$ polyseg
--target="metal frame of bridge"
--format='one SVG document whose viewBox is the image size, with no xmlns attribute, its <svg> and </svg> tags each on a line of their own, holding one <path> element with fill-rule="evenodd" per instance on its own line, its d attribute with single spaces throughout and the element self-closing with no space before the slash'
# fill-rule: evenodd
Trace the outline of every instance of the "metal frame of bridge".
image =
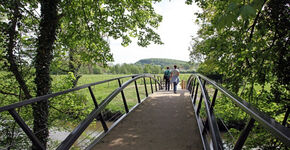
<svg viewBox="0 0 290 150">
<path fill-rule="evenodd" d="M 123 119 L 128 113 L 142 102 L 140 98 L 138 86 L 136 81 L 139 79 L 143 79 L 145 89 L 146 97 L 148 97 L 150 91 L 147 90 L 147 84 L 145 78 L 150 78 L 151 93 L 153 93 L 153 84 L 155 87 L 155 91 L 162 89 L 161 81 L 161 77 L 153 76 L 149 74 L 144 74 L 140 75 L 133 75 L 120 77 L 89 84 L 88 84 L 71 89 L 39 97 L 34 98 L 0 108 L 0 112 L 8 111 L 17 123 L 23 130 L 33 143 L 39 147 L 39 149 L 46 149 L 40 142 L 25 122 L 17 112 L 15 109 L 41 101 L 46 101 L 54 97 L 75 91 L 88 88 L 95 106 L 95 108 L 66 138 L 58 147 L 59 150 L 69 149 L 78 138 L 94 119 L 100 119 L 104 131 L 99 138 L 103 137 L 116 125 L 114 125 L 109 128 L 103 118 L 102 111 L 112 100 L 116 96 L 121 93 L 124 106 L 126 112 L 116 123 Z M 220 136 L 220 132 L 214 112 L 214 108 L 216 101 L 218 91 L 229 97 L 234 104 L 248 114 L 250 117 L 249 121 L 241 133 L 234 147 L 235 150 L 241 150 L 251 130 L 254 126 L 254 122 L 258 122 L 274 136 L 282 141 L 286 146 L 290 147 L 290 129 L 284 126 L 287 121 L 283 121 L 282 125 L 277 122 L 254 107 L 244 100 L 232 93 L 215 82 L 200 74 L 192 74 L 187 81 L 187 88 L 191 94 L 191 98 L 197 121 L 203 145 L 205 150 L 211 149 L 218 150 L 224 149 L 222 141 Z M 117 80 L 120 87 L 116 89 L 99 104 L 97 102 L 91 87 L 100 84 L 112 81 Z M 138 102 L 130 111 L 127 105 L 126 98 L 123 91 L 127 86 L 134 82 Z M 214 93 L 211 99 L 206 88 L 205 87 L 206 83 L 212 85 L 215 89 Z M 204 103 L 207 119 L 203 121 L 200 116 L 201 106 Z M 120 80 L 124 78 L 129 78 L 129 77 L 133 78 L 122 84 Z M 289 108 L 285 114 L 284 120 L 288 118 L 289 114 Z M 198 90 L 202 91 L 201 92 L 199 101 L 197 100 Z M 210 137 L 211 141 L 210 143 L 206 137 Z M 154 83 L 151 82 L 153 78 Z"/>
<path fill-rule="evenodd" d="M 146 97 L 145 98 L 149 96 L 147 88 L 147 84 L 151 86 L 151 93 L 155 92 L 154 91 L 153 85 L 155 86 L 155 91 L 162 89 L 161 81 L 161 77 L 149 74 L 142 74 L 140 75 L 134 75 L 124 76 L 107 80 L 97 82 L 80 86 L 75 88 L 59 92 L 38 97 L 27 100 L 6 106 L 0 108 L 0 112 L 8 111 L 10 114 L 32 142 L 41 150 L 45 150 L 46 149 L 35 135 L 22 118 L 17 112 L 16 109 L 21 107 L 42 101 L 46 101 L 54 97 L 83 89 L 88 88 L 90 94 L 95 106 L 95 109 L 75 128 L 57 148 L 57 150 L 66 150 L 70 148 L 90 124 L 95 119 L 100 120 L 104 131 L 100 136 L 101 137 L 105 136 L 106 134 L 132 110 L 139 105 L 142 101 L 140 98 L 137 82 L 138 79 L 143 79 L 145 90 Z M 121 94 L 126 114 L 122 115 L 109 129 L 104 120 L 102 115 L 102 111 L 120 92 Z M 110 94 L 99 104 L 97 102 L 91 87 L 97 85 L 115 80 L 118 81 L 119 87 Z M 138 102 L 130 111 L 127 104 L 126 98 L 123 91 L 129 84 L 134 83 Z M 122 84 L 120 79 L 129 78 L 132 78 L 126 82 Z M 146 84 L 146 78 L 149 78 L 150 83 L 147 83 Z M 155 82 L 153 84 L 152 80 Z"/>
<path fill-rule="evenodd" d="M 187 82 L 187 88 L 191 93 L 191 98 L 200 132 L 201 137 L 204 148 L 206 150 L 212 149 L 217 150 L 224 150 L 222 139 L 221 141 L 220 131 L 217 123 L 217 119 L 214 113 L 214 108 L 216 101 L 218 91 L 226 96 L 238 107 L 248 114 L 250 118 L 247 124 L 241 133 L 234 146 L 234 150 L 241 150 L 251 130 L 254 126 L 254 123 L 257 122 L 260 124 L 274 136 L 287 146 L 290 147 L 290 128 L 285 127 L 286 121 L 289 115 L 289 107 L 285 114 L 284 120 L 282 125 L 277 122 L 272 118 L 271 118 L 264 113 L 260 111 L 250 104 L 221 86 L 214 81 L 200 74 L 197 73 L 190 76 Z M 215 91 L 211 99 L 205 86 L 206 84 L 210 84 L 214 87 Z M 204 103 L 206 115 L 206 120 L 204 120 L 200 117 L 201 107 L 202 103 Z M 199 101 L 197 101 L 197 98 L 199 87 L 201 92 Z M 210 137 L 210 141 L 206 138 L 206 137 Z"/>
</svg>

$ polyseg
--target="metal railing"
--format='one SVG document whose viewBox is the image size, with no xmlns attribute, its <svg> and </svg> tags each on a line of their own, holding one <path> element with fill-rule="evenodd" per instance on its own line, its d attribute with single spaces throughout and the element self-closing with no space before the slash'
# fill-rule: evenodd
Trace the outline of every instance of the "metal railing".
<svg viewBox="0 0 290 150">
<path fill-rule="evenodd" d="M 144 100 L 149 96 L 149 92 L 154 93 L 154 86 L 156 91 L 162 89 L 162 85 L 160 83 L 161 77 L 157 76 L 157 80 L 155 75 L 153 76 L 149 74 L 144 74 L 140 75 L 132 75 L 115 78 L 84 85 L 71 89 L 51 94 L 34 98 L 17 103 L 2 107 L 0 107 L 0 113 L 8 111 L 10 115 L 14 118 L 15 122 L 19 125 L 28 137 L 34 144 L 38 146 L 38 148 L 44 150 L 45 148 L 29 127 L 18 113 L 16 109 L 24 106 L 31 105 L 37 102 L 46 101 L 52 98 L 72 92 L 87 88 L 88 89 L 95 106 L 95 107 L 91 112 L 58 146 L 57 149 L 60 150 L 65 150 L 70 148 L 76 141 L 85 130 L 95 119 L 100 121 L 104 132 L 100 134 L 98 140 L 105 135 L 130 112 L 135 108 Z M 111 127 L 108 127 L 103 117 L 102 112 L 105 108 L 120 92 L 122 97 L 124 108 L 126 113 L 121 116 Z M 98 104 L 94 94 L 91 87 L 104 83 L 116 80 L 118 81 L 119 87 L 117 88 L 110 94 L 99 104 Z M 135 87 L 138 103 L 129 110 L 126 99 L 124 92 L 124 89 L 133 82 Z M 142 101 L 140 97 L 137 81 L 138 79 L 143 80 L 145 91 L 146 96 Z M 122 84 L 120 79 L 129 78 L 132 78 Z M 147 84 L 151 85 L 151 92 L 147 88 Z M 146 78 L 149 78 L 150 83 L 147 83 L 146 82 Z"/>
<path fill-rule="evenodd" d="M 215 106 L 218 92 L 220 92 L 230 99 L 232 103 L 233 103 L 251 117 L 248 122 L 240 134 L 239 137 L 234 145 L 234 150 L 241 150 L 251 130 L 254 126 L 254 123 L 257 122 L 274 136 L 279 139 L 284 144 L 290 148 L 290 129 L 280 124 L 273 119 L 268 116 L 264 113 L 260 111 L 250 104 L 221 86 L 214 81 L 200 74 L 197 73 L 190 76 L 187 82 L 187 88 L 191 94 L 191 98 L 194 109 L 197 122 L 203 146 L 205 150 L 212 149 L 217 150 L 221 150 L 225 149 L 221 138 L 220 131 L 214 111 Z M 205 85 L 207 84 L 212 85 L 214 90 L 212 97 L 209 96 L 209 93 Z M 202 103 L 203 103 L 206 119 L 205 119 L 200 116 Z M 289 109 L 285 115 L 286 121 L 289 115 Z M 198 92 L 200 92 L 199 100 L 197 100 Z"/>
</svg>

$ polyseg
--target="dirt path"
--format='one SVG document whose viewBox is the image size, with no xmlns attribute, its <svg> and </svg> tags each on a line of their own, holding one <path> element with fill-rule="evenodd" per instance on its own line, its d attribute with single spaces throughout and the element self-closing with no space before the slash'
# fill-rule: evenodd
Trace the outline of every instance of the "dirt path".
<svg viewBox="0 0 290 150">
<path fill-rule="evenodd" d="M 157 92 L 152 95 L 137 108 L 132 112 L 123 120 L 105 137 L 92 149 L 96 150 L 201 150 L 202 146 L 198 129 L 194 116 L 191 101 L 190 103 L 189 93 L 183 90 L 179 90 L 176 95 L 171 92 Z"/>
</svg>

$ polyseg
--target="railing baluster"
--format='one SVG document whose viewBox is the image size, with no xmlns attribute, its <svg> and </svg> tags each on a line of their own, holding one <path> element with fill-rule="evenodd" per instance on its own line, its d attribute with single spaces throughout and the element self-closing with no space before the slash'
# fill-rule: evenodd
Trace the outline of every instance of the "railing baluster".
<svg viewBox="0 0 290 150">
<path fill-rule="evenodd" d="M 148 96 L 147 88 L 146 81 L 145 76 L 144 78 L 143 76 L 145 90 L 146 96 L 147 98 Z"/>
<path fill-rule="evenodd" d="M 192 91 L 191 96 L 191 100 L 193 98 L 195 85 L 196 83 L 196 77 L 193 82 Z"/>
<path fill-rule="evenodd" d="M 187 80 L 187 81 L 191 81 L 193 79 L 190 79 L 194 76 L 191 75 Z M 187 89 L 189 89 L 189 83 L 191 82 L 187 82 Z"/>
<path fill-rule="evenodd" d="M 155 87 L 155 91 L 157 91 L 157 87 L 156 80 L 155 81 L 156 77 L 154 74 L 154 81 Z"/>
<path fill-rule="evenodd" d="M 194 97 L 193 104 L 195 105 L 198 92 L 199 83 L 197 83 L 196 86 L 195 94 Z"/>
<path fill-rule="evenodd" d="M 201 92 L 200 97 L 200 99 L 198 103 L 197 111 L 196 112 L 198 116 L 199 114 L 202 102 L 203 96 Z"/>
<path fill-rule="evenodd" d="M 202 92 L 200 95 L 200 99 L 198 104 L 197 111 L 196 113 L 199 114 L 202 102 L 203 96 Z M 204 79 L 203 88 L 205 88 L 205 85 L 206 81 Z M 202 89 L 202 88 L 201 87 L 201 89 Z"/>
<path fill-rule="evenodd" d="M 241 134 L 240 134 L 239 138 L 236 143 L 234 149 L 235 150 L 241 150 L 251 130 L 254 126 L 254 124 L 255 120 L 252 118 L 251 118 L 244 129 L 243 129 Z"/>
<path fill-rule="evenodd" d="M 186 88 L 191 94 L 192 92 L 192 82 L 194 81 L 190 80 L 188 84 L 187 82 Z"/>
<path fill-rule="evenodd" d="M 96 119 L 100 119 L 102 125 L 105 132 L 109 131 L 108 130 L 108 128 L 106 124 L 106 123 L 103 118 L 102 111 L 97 117 Z M 95 106 L 95 109 L 98 109 L 99 107 L 93 92 L 90 85 L 89 87 L 88 87 L 88 88 L 93 101 Z"/>
<path fill-rule="evenodd" d="M 216 99 L 218 91 L 218 89 L 215 89 L 215 90 L 212 101 L 210 107 L 211 112 L 212 111 L 215 104 Z"/>
<path fill-rule="evenodd" d="M 213 148 L 217 150 L 222 149 L 223 149 L 222 141 L 220 136 L 220 132 L 218 126 L 214 113 L 211 111 L 210 110 L 210 100 L 208 94 L 208 93 L 205 87 L 206 83 L 206 80 L 204 80 L 203 85 L 201 88 L 202 95 L 204 95 L 204 101 L 205 109 L 208 119 L 208 124 L 209 130 L 211 134 L 212 144 L 213 144 Z M 202 83 L 199 77 L 198 79 L 201 85 Z"/>
<path fill-rule="evenodd" d="M 153 93 L 153 91 L 152 80 L 150 76 L 150 81 L 151 89 L 151 93 Z"/>
<path fill-rule="evenodd" d="M 138 89 L 137 82 L 135 81 L 134 80 L 136 92 L 138 101 L 138 103 L 141 103 L 140 97 Z M 131 77 L 134 78 L 134 77 L 135 76 Z"/>
<path fill-rule="evenodd" d="M 288 107 L 283 120 L 282 125 L 285 126 L 287 122 L 288 117 L 290 112 L 290 107 Z"/>
<path fill-rule="evenodd" d="M 15 110 L 16 109 L 11 109 L 9 110 L 8 110 L 10 114 L 14 119 L 17 123 L 22 129 L 26 134 L 31 141 L 36 145 L 37 145 L 39 149 L 45 150 L 46 149 L 35 135 L 27 125 L 24 121 L 18 114 Z"/>
<path fill-rule="evenodd" d="M 128 107 L 125 96 L 123 91 L 122 89 L 121 93 L 124 105 L 126 113 L 130 112 L 129 111 Z M 122 86 L 120 80 L 121 79 L 118 79 L 119 87 L 121 87 Z"/>
<path fill-rule="evenodd" d="M 214 108 L 216 98 L 218 91 L 216 88 L 214 94 L 211 105 L 210 106 L 210 111 L 213 111 L 213 106 Z M 208 130 L 208 116 L 204 125 L 204 128 L 202 132 L 205 133 L 206 130 Z"/>
</svg>

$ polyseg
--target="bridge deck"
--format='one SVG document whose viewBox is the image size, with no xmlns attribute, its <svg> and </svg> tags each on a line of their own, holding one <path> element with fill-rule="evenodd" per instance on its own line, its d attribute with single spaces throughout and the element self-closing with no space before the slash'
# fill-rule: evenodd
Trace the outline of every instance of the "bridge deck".
<svg viewBox="0 0 290 150">
<path fill-rule="evenodd" d="M 134 110 L 111 131 L 111 132 L 95 145 L 94 150 L 169 150 L 198 150 L 202 149 L 202 146 L 198 130 L 189 96 L 189 93 L 184 90 L 179 90 L 177 94 L 170 92 L 161 91 L 153 94 L 145 101 Z"/>
</svg>

